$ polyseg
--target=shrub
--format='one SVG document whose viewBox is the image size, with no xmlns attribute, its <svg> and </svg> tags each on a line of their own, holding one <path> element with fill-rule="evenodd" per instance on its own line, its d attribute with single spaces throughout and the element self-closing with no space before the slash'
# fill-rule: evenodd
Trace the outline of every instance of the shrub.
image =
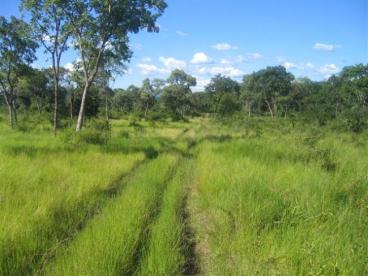
<svg viewBox="0 0 368 276">
<path fill-rule="evenodd" d="M 353 108 L 349 110 L 346 114 L 347 120 L 347 125 L 349 129 L 350 130 L 355 133 L 359 133 L 363 131 L 367 125 L 367 115 L 368 115 L 366 110 L 358 107 L 353 107 Z"/>
<path fill-rule="evenodd" d="M 111 127 L 108 121 L 98 120 L 94 120 L 89 122 L 84 129 L 78 133 L 72 128 L 66 130 L 62 133 L 61 138 L 64 143 L 64 146 L 71 149 L 84 143 L 91 144 L 99 145 L 103 145 L 107 144 L 111 137 Z"/>
<path fill-rule="evenodd" d="M 148 148 L 144 150 L 145 157 L 148 159 L 153 159 L 157 158 L 159 154 L 157 150 L 152 147 L 148 147 Z"/>
</svg>

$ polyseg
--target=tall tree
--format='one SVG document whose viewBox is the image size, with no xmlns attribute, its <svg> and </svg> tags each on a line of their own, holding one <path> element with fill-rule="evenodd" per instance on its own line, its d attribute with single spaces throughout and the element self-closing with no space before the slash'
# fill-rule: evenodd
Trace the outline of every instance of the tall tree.
<svg viewBox="0 0 368 276">
<path fill-rule="evenodd" d="M 214 94 L 215 102 L 215 110 L 216 114 L 219 111 L 220 105 L 225 94 L 231 93 L 236 94 L 231 96 L 227 97 L 227 100 L 222 103 L 229 102 L 230 98 L 234 98 L 234 96 L 238 96 L 238 95 L 240 88 L 239 84 L 235 81 L 228 77 L 219 74 L 212 78 L 210 83 L 206 86 L 205 91 L 209 92 Z"/>
<path fill-rule="evenodd" d="M 292 74 L 287 72 L 283 66 L 274 66 L 272 67 L 267 67 L 267 68 L 254 73 L 253 72 L 252 80 L 249 84 L 250 89 L 256 92 L 261 94 L 263 99 L 272 118 L 277 117 L 277 109 L 279 102 L 279 98 L 282 96 L 286 96 L 290 93 L 291 89 L 291 81 L 295 78 Z"/>
<path fill-rule="evenodd" d="M 64 13 L 71 26 L 72 36 L 75 42 L 76 48 L 79 52 L 83 73 L 84 84 L 77 124 L 76 129 L 77 132 L 82 129 L 86 97 L 88 90 L 93 82 L 101 66 L 108 67 L 113 67 L 117 70 L 122 67 L 123 63 L 129 60 L 131 56 L 131 52 L 128 44 L 129 40 L 128 33 L 136 33 L 143 29 L 152 32 L 159 31 L 156 22 L 157 18 L 161 15 L 166 7 L 165 0 L 70 0 L 68 1 L 60 1 Z"/>
<path fill-rule="evenodd" d="M 40 116 L 47 107 L 50 101 L 49 95 L 51 91 L 50 92 L 49 85 L 49 78 L 47 70 L 42 70 L 30 68 L 29 72 L 25 76 L 21 78 L 17 86 L 17 90 L 18 94 L 19 102 L 23 100 L 23 104 L 28 107 L 35 106 Z"/>
<path fill-rule="evenodd" d="M 16 106 L 16 101 L 17 97 L 15 88 L 19 81 L 20 76 L 30 67 L 27 66 L 36 59 L 35 55 L 35 51 L 38 45 L 35 41 L 30 38 L 30 28 L 28 24 L 21 20 L 13 17 L 8 22 L 5 17 L 0 17 L 0 91 L 3 95 L 9 111 L 9 122 L 11 127 L 14 127 L 17 121 Z"/>
<path fill-rule="evenodd" d="M 162 100 L 164 105 L 174 119 L 183 119 L 186 111 L 188 111 L 191 105 L 191 87 L 196 85 L 196 80 L 193 76 L 189 75 L 182 70 L 177 69 L 172 72 L 167 81 L 169 85 L 165 87 L 162 96 Z"/>
<path fill-rule="evenodd" d="M 61 57 L 68 47 L 68 41 L 70 34 L 70 29 L 60 3 L 63 1 L 57 0 L 22 0 L 22 8 L 30 13 L 32 28 L 38 39 L 42 44 L 45 50 L 51 57 L 52 62 L 53 78 L 54 100 L 54 108 L 53 125 L 54 135 L 56 135 L 58 126 L 58 100 L 60 77 L 60 65 Z"/>
<path fill-rule="evenodd" d="M 152 107 L 155 101 L 155 90 L 151 82 L 148 78 L 147 78 L 143 80 L 142 86 L 140 89 L 140 91 L 139 98 L 144 111 L 144 118 L 147 118 L 147 114 L 150 107 Z"/>
</svg>

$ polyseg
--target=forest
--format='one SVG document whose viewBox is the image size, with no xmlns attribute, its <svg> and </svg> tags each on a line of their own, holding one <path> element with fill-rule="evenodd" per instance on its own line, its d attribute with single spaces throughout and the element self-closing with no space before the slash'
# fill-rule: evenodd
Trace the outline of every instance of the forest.
<svg viewBox="0 0 368 276">
<path fill-rule="evenodd" d="M 171 69 L 165 77 L 144 77 L 141 84 L 118 88 L 111 83 L 118 77 L 129 78 L 127 71 L 134 52 L 129 43 L 131 37 L 141 32 L 157 33 L 161 30 L 157 21 L 169 7 L 164 0 L 21 0 L 19 6 L 22 16 L 0 16 L 0 275 L 368 275 L 368 63 L 362 62 L 344 66 L 341 70 L 322 80 L 296 76 L 284 66 L 272 64 L 235 78 L 221 73 L 214 74 L 200 92 L 196 89 L 198 78 L 181 67 Z M 70 50 L 78 56 L 70 67 L 63 65 L 62 59 Z M 48 58 L 43 69 L 34 66 L 41 52 Z"/>
</svg>

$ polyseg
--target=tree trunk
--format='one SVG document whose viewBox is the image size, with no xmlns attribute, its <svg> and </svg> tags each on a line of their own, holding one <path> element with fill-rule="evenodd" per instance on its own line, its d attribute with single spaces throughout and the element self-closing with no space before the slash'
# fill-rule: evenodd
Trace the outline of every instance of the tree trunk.
<svg viewBox="0 0 368 276">
<path fill-rule="evenodd" d="M 15 124 L 17 124 L 18 120 L 17 119 L 17 113 L 16 108 L 15 101 L 14 99 L 12 103 L 13 119 Z"/>
<path fill-rule="evenodd" d="M 87 82 L 84 87 L 83 93 L 82 96 L 81 104 L 78 116 L 77 124 L 76 128 L 76 132 L 82 131 L 81 130 L 83 126 L 84 119 L 85 105 L 86 95 L 90 85 L 91 84 Z"/>
<path fill-rule="evenodd" d="M 288 111 L 288 106 L 286 104 L 284 117 L 286 120 Z"/>
<path fill-rule="evenodd" d="M 106 89 L 105 100 L 105 117 L 106 121 L 109 121 L 109 117 L 108 102 L 108 97 L 107 93 L 108 93 Z"/>
<path fill-rule="evenodd" d="M 276 100 L 273 104 L 273 109 L 274 117 L 277 117 L 278 111 L 277 104 Z"/>
<path fill-rule="evenodd" d="M 70 107 L 70 119 L 73 120 L 73 101 L 71 98 Z"/>
<path fill-rule="evenodd" d="M 58 124 L 58 91 L 58 82 L 59 81 L 55 80 L 54 89 L 54 113 L 53 124 L 54 122 L 53 128 L 54 132 L 54 136 L 56 136 L 57 132 Z"/>
<path fill-rule="evenodd" d="M 147 118 L 148 108 L 148 104 L 147 102 L 145 109 L 144 117 Z"/>
<path fill-rule="evenodd" d="M 40 104 L 37 96 L 36 98 L 36 104 L 39 115 L 41 115 L 41 109 Z"/>
<path fill-rule="evenodd" d="M 272 119 L 274 119 L 274 114 L 271 106 L 268 100 L 265 101 L 267 105 Z"/>
<path fill-rule="evenodd" d="M 7 103 L 8 108 L 9 124 L 11 128 L 14 128 L 17 121 L 16 110 L 15 105 L 15 101 L 12 95 L 13 95 L 13 91 L 11 91 L 8 95 L 5 91 L 4 94 L 4 98 L 6 105 Z"/>
<path fill-rule="evenodd" d="M 9 124 L 11 128 L 14 128 L 14 123 L 13 114 L 13 110 L 11 105 L 8 105 L 9 119 Z"/>
</svg>

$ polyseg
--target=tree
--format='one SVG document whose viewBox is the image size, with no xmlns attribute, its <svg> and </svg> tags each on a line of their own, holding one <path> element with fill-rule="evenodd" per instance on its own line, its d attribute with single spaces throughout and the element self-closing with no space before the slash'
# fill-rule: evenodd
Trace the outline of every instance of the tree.
<svg viewBox="0 0 368 276">
<path fill-rule="evenodd" d="M 252 74 L 252 80 L 249 84 L 248 88 L 256 93 L 260 93 L 263 99 L 272 118 L 275 118 L 277 115 L 277 109 L 279 102 L 280 96 L 287 96 L 291 89 L 291 81 L 295 78 L 292 74 L 287 72 L 283 66 L 276 66 L 272 67 L 268 67 Z"/>
<path fill-rule="evenodd" d="M 214 98 L 212 93 L 206 92 L 197 92 L 193 94 L 193 103 L 195 108 L 195 112 L 198 114 L 205 113 L 212 113 L 214 109 Z"/>
<path fill-rule="evenodd" d="M 232 93 L 227 93 L 222 96 L 217 108 L 217 113 L 222 116 L 228 116 L 233 114 L 237 111 L 239 110 L 239 102 L 237 96 Z"/>
<path fill-rule="evenodd" d="M 340 83 L 341 97 L 344 102 L 345 109 L 343 112 L 345 118 L 346 118 L 348 126 L 351 130 L 355 132 L 359 132 L 363 130 L 368 123 L 368 64 L 359 64 L 352 66 L 344 67 L 342 71 L 339 75 Z"/>
<path fill-rule="evenodd" d="M 147 118 L 147 114 L 150 107 L 152 107 L 155 101 L 155 90 L 153 86 L 148 78 L 147 78 L 143 80 L 142 86 L 140 89 L 139 97 L 142 108 L 143 106 L 144 114 L 144 118 Z"/>
<path fill-rule="evenodd" d="M 64 13 L 71 27 L 72 37 L 74 39 L 76 48 L 79 53 L 83 71 L 83 77 L 84 81 L 83 90 L 76 129 L 77 132 L 81 130 L 84 116 L 86 95 L 102 65 L 106 70 L 108 65 L 112 71 L 112 69 L 118 70 L 123 67 L 123 63 L 129 60 L 131 56 L 131 52 L 128 44 L 129 40 L 128 33 L 136 33 L 143 29 L 152 32 L 158 31 L 156 24 L 156 20 L 163 12 L 166 7 L 165 0 L 102 0 L 98 1 L 86 0 L 71 0 L 60 2 Z"/>
<path fill-rule="evenodd" d="M 37 38 L 42 44 L 45 49 L 45 52 L 50 54 L 52 62 L 54 98 L 54 108 L 53 125 L 54 135 L 56 135 L 58 126 L 58 100 L 60 76 L 60 65 L 61 57 L 68 47 L 68 41 L 70 34 L 70 29 L 62 8 L 59 3 L 62 2 L 59 0 L 22 0 L 22 8 L 27 11 L 30 12 L 32 28 Z"/>
<path fill-rule="evenodd" d="M 156 98 L 160 96 L 163 92 L 163 89 L 166 84 L 166 82 L 165 80 L 156 78 L 152 81 L 152 85 L 154 92 L 154 97 Z"/>
<path fill-rule="evenodd" d="M 256 93 L 252 90 L 253 86 L 254 78 L 254 74 L 250 74 L 252 75 L 246 75 L 243 77 L 243 81 L 241 85 L 240 101 L 244 104 L 243 108 L 247 111 L 249 117 L 251 116 L 253 108 L 253 106 L 255 102 L 259 102 L 259 98 Z"/>
<path fill-rule="evenodd" d="M 32 106 L 36 107 L 40 116 L 47 107 L 50 99 L 49 91 L 51 93 L 49 89 L 49 83 L 48 72 L 45 70 L 34 69 L 30 68 L 28 74 L 20 78 L 19 82 L 16 88 L 18 92 L 19 101 L 23 101 L 23 105 L 28 108 Z"/>
<path fill-rule="evenodd" d="M 190 87 L 195 86 L 196 84 L 196 79 L 182 70 L 177 69 L 172 72 L 167 81 L 169 85 L 164 88 L 163 94 L 161 99 L 164 105 L 171 115 L 175 120 L 182 119 L 184 118 L 185 112 L 189 110 L 192 104 L 191 99 L 191 95 L 192 93 Z"/>
<path fill-rule="evenodd" d="M 217 113 L 219 110 L 219 106 L 221 101 L 225 94 L 230 93 L 232 93 L 236 95 L 234 96 L 238 96 L 240 88 L 239 84 L 235 81 L 233 80 L 229 77 L 223 76 L 219 74 L 212 78 L 210 83 L 206 86 L 205 91 L 211 93 L 213 93 L 215 98 L 215 112 Z M 228 97 L 228 99 L 233 98 L 235 97 Z"/>
<path fill-rule="evenodd" d="M 17 121 L 16 106 L 16 101 L 17 97 L 15 89 L 19 81 L 19 78 L 29 69 L 28 65 L 36 59 L 35 55 L 35 51 L 37 47 L 37 43 L 30 38 L 30 28 L 28 24 L 21 20 L 13 17 L 8 22 L 4 17 L 0 17 L 0 91 L 3 95 L 9 111 L 9 122 L 11 127 L 13 128 Z"/>
<path fill-rule="evenodd" d="M 340 74 L 339 78 L 341 79 L 341 89 L 343 94 L 345 98 L 349 100 L 350 104 L 353 103 L 362 107 L 366 107 L 368 104 L 368 65 L 361 64 L 357 64 L 359 65 L 344 67 Z"/>
</svg>

